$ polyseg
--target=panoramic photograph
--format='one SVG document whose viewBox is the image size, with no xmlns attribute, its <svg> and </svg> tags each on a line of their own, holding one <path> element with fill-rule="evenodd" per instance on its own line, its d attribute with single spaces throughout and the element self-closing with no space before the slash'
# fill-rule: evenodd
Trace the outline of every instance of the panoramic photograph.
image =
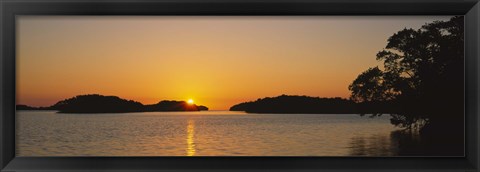
<svg viewBox="0 0 480 172">
<path fill-rule="evenodd" d="M 370 156 L 374 157 L 429 156 L 450 156 L 461 157 L 465 156 L 464 77 L 464 16 L 32 16 L 24 15 L 16 18 L 16 156 L 271 156 Z"/>
</svg>

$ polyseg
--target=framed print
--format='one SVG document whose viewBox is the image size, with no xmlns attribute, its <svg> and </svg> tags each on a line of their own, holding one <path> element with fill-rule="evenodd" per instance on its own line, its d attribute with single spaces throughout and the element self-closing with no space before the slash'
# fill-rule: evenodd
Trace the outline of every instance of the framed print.
<svg viewBox="0 0 480 172">
<path fill-rule="evenodd" d="M 7 171 L 52 170 L 70 171 L 109 170 L 149 171 L 154 170 L 191 171 L 202 170 L 259 170 L 325 170 L 330 171 L 381 170 L 424 171 L 429 170 L 478 171 L 478 155 L 478 1 L 294 1 L 204 1 L 8 1 L 2 1 L 1 128 L 1 169 Z"/>
</svg>

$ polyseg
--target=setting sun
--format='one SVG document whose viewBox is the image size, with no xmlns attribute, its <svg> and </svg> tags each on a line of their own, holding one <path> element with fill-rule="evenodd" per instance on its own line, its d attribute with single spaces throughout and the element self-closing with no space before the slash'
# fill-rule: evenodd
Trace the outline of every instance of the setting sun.
<svg viewBox="0 0 480 172">
<path fill-rule="evenodd" d="M 417 16 L 377 16 L 249 16 L 134 16 L 79 16 L 21 15 L 9 24 L 16 34 L 9 39 L 12 63 L 1 66 L 13 70 L 3 70 L 13 74 L 8 81 L 10 91 L 8 102 L 10 121 L 15 122 L 14 135 L 16 144 L 11 154 L 22 157 L 96 156 L 121 157 L 125 156 L 144 157 L 247 157 L 366 157 L 462 157 L 466 155 L 465 115 L 465 86 L 476 86 L 465 82 L 464 76 L 480 65 L 476 64 L 464 66 L 471 59 L 464 47 L 472 42 L 465 41 L 465 16 Z M 237 11 L 247 6 L 243 4 Z"/>
</svg>

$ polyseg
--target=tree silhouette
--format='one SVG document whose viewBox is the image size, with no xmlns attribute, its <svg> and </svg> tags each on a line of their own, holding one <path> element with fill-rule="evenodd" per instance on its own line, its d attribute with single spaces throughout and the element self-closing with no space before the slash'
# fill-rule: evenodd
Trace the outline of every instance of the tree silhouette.
<svg viewBox="0 0 480 172">
<path fill-rule="evenodd" d="M 351 99 L 359 103 L 388 101 L 396 107 L 389 109 L 392 114 L 391 123 L 397 126 L 409 128 L 419 128 L 425 131 L 432 131 L 448 126 L 450 130 L 460 131 L 463 126 L 463 93 L 464 31 L 464 21 L 463 16 L 456 16 L 447 21 L 437 21 L 423 25 L 420 29 L 416 30 L 406 28 L 392 35 L 388 40 L 386 48 L 376 54 L 376 59 L 383 62 L 383 69 L 376 67 L 369 69 L 358 76 L 349 87 L 351 93 Z"/>
<path fill-rule="evenodd" d="M 357 102 L 363 102 L 384 101 L 393 99 L 393 94 L 386 90 L 389 89 L 384 82 L 385 81 L 384 77 L 385 74 L 377 67 L 373 67 L 375 68 L 370 68 L 358 76 L 349 87 L 349 90 L 351 90 L 351 100 Z"/>
</svg>

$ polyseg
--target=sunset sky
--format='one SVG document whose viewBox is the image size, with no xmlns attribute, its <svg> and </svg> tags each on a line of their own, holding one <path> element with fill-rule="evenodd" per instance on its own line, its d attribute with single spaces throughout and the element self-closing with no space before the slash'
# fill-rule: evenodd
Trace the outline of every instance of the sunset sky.
<svg viewBox="0 0 480 172">
<path fill-rule="evenodd" d="M 235 104 L 259 98 L 277 96 L 282 94 L 327 97 L 349 97 L 348 85 L 365 69 L 382 64 L 375 60 L 376 53 L 384 48 L 388 37 L 405 27 L 416 29 L 427 22 L 438 20 L 447 20 L 451 17 L 433 16 L 337 17 L 332 16 L 290 17 L 237 17 L 149 16 L 126 17 L 114 16 L 21 16 L 17 18 L 17 104 L 24 104 L 32 106 L 49 106 L 60 100 L 83 94 L 115 95 L 127 99 L 135 100 L 145 104 L 153 104 L 163 100 L 184 100 L 193 99 L 196 104 L 204 105 L 213 110 L 225 110 Z"/>
</svg>

